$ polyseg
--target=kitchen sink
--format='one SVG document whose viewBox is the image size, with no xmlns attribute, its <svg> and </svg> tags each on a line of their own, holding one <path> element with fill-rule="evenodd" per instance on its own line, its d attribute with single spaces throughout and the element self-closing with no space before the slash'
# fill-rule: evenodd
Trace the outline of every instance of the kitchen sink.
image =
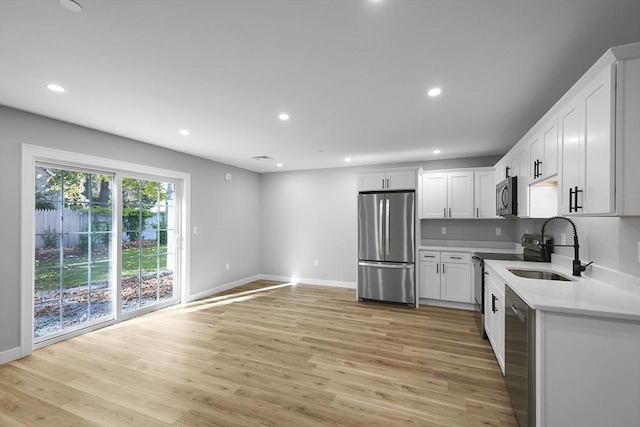
<svg viewBox="0 0 640 427">
<path fill-rule="evenodd" d="M 525 278 L 535 279 L 542 280 L 565 281 L 574 281 L 571 279 L 555 272 L 546 270 L 532 270 L 512 268 L 507 268 L 510 272 L 517 276 Z"/>
</svg>

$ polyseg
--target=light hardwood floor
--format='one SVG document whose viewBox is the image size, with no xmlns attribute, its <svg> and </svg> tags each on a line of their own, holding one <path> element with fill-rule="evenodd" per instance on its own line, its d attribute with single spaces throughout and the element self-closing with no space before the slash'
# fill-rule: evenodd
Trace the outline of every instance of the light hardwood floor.
<svg viewBox="0 0 640 427">
<path fill-rule="evenodd" d="M 37 350 L 32 356 L 0 366 L 0 425 L 5 426 L 287 426 L 515 426 L 501 373 L 488 342 L 480 338 L 471 312 L 422 306 L 419 310 L 394 305 L 356 302 L 354 290 L 297 284 L 275 287 L 276 282 L 259 281 L 188 305 L 157 312 Z"/>
</svg>

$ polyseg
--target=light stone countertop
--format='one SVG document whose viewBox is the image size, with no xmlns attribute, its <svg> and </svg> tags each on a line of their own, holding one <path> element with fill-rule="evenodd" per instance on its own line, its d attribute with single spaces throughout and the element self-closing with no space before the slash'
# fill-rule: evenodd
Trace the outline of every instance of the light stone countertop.
<svg viewBox="0 0 640 427">
<path fill-rule="evenodd" d="M 522 249 L 517 249 L 513 248 L 511 249 L 499 248 L 477 247 L 471 247 L 449 246 L 419 246 L 419 250 L 439 251 L 448 252 L 457 252 L 474 253 L 478 252 L 501 253 L 513 253 L 522 254 Z"/>
<path fill-rule="evenodd" d="M 640 322 L 640 296 L 588 277 L 573 277 L 571 271 L 556 264 L 549 263 L 485 260 L 486 264 L 493 269 L 510 288 L 517 294 L 533 309 L 544 311 L 549 311 L 628 320 Z M 519 277 L 508 271 L 507 267 L 535 270 L 551 270 L 573 279 L 572 282 L 540 280 Z"/>
</svg>

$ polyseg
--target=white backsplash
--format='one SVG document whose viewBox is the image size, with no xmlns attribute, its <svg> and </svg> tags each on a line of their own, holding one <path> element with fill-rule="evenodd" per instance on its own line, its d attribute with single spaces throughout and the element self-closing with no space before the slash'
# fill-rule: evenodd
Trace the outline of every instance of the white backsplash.
<svg viewBox="0 0 640 427">
<path fill-rule="evenodd" d="M 640 277 L 635 276 L 617 271 L 604 267 L 598 265 L 594 263 L 585 270 L 582 275 L 600 281 L 618 289 L 640 296 Z M 554 253 L 552 256 L 552 265 L 556 265 L 559 268 L 571 271 L 573 258 L 560 255 Z"/>
</svg>

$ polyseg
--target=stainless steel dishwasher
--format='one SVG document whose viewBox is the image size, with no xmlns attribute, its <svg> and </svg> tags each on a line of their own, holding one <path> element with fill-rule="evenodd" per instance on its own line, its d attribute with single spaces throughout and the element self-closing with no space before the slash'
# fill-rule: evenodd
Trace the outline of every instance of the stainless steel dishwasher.
<svg viewBox="0 0 640 427">
<path fill-rule="evenodd" d="M 535 310 L 531 309 L 507 284 L 505 290 L 505 381 L 514 414 L 520 427 L 534 427 L 536 422 L 535 351 Z"/>
</svg>

